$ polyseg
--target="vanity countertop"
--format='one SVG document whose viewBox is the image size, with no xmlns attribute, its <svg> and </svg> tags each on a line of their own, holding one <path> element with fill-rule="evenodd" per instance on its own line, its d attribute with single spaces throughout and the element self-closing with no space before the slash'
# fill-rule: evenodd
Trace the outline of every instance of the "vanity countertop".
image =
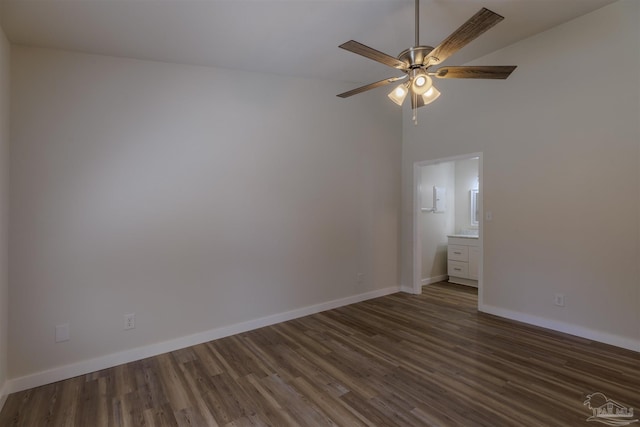
<svg viewBox="0 0 640 427">
<path fill-rule="evenodd" d="M 477 235 L 459 234 L 451 234 L 453 235 L 448 235 L 448 237 L 459 238 L 477 239 L 480 237 Z"/>
</svg>

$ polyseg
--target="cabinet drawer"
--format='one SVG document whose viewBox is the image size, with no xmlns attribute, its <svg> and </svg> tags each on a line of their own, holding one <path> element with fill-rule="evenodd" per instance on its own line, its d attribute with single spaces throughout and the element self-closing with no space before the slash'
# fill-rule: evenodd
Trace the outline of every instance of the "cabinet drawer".
<svg viewBox="0 0 640 427">
<path fill-rule="evenodd" d="M 467 262 L 468 260 L 468 252 L 469 248 L 466 246 L 452 245 L 448 245 L 448 259 L 451 260 Z"/>
<path fill-rule="evenodd" d="M 468 263 L 457 261 L 448 260 L 448 275 L 458 277 L 464 278 L 468 278 Z"/>
</svg>

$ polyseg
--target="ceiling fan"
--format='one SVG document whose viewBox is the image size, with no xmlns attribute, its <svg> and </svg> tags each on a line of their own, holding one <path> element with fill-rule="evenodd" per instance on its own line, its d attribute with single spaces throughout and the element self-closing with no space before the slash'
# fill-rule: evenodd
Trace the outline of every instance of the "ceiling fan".
<svg viewBox="0 0 640 427">
<path fill-rule="evenodd" d="M 407 95 L 411 93 L 411 99 L 413 114 L 413 119 L 417 124 L 416 113 L 417 109 L 432 102 L 440 96 L 440 92 L 433 86 L 431 77 L 444 78 L 505 79 L 515 70 L 516 66 L 447 66 L 431 71 L 431 67 L 439 64 L 505 18 L 500 15 L 484 7 L 450 35 L 435 48 L 419 44 L 419 0 L 415 0 L 415 46 L 404 50 L 396 58 L 353 40 L 343 43 L 339 47 L 404 72 L 403 76 L 389 78 L 354 89 L 337 95 L 338 97 L 345 98 L 404 79 L 409 79 L 395 88 L 388 96 L 395 104 L 402 105 Z"/>
</svg>

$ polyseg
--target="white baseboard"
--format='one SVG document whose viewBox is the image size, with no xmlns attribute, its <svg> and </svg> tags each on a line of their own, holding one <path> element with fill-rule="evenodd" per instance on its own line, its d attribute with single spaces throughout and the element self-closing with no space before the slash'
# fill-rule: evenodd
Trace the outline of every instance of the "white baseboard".
<svg viewBox="0 0 640 427">
<path fill-rule="evenodd" d="M 428 278 L 423 278 L 421 281 L 422 286 L 428 285 L 439 282 L 443 281 L 447 281 L 449 277 L 447 274 L 443 274 L 445 275 L 441 275 Z"/>
<path fill-rule="evenodd" d="M 10 392 L 9 391 L 8 382 L 5 382 L 0 388 L 0 411 L 2 411 L 4 405 Z"/>
<path fill-rule="evenodd" d="M 400 288 L 396 286 L 368 292 L 301 308 L 215 329 L 182 337 L 175 339 L 99 357 L 63 366 L 8 380 L 0 393 L 0 397 L 8 394 L 109 368 L 191 346 L 232 335 L 245 332 L 278 323 L 371 299 L 399 292 Z"/>
<path fill-rule="evenodd" d="M 413 287 L 411 287 L 401 286 L 400 289 L 401 292 L 412 294 L 419 294 L 417 293 L 416 293 Z"/>
<path fill-rule="evenodd" d="M 449 276 L 445 274 L 446 275 L 441 275 L 423 279 L 421 279 L 421 286 L 424 286 L 439 282 L 448 280 Z M 413 288 L 415 287 L 401 286 L 400 291 L 411 294 L 418 295 L 422 293 L 421 289 L 417 290 Z"/>
<path fill-rule="evenodd" d="M 640 339 L 633 339 L 591 329 L 563 322 L 548 319 L 484 304 L 479 307 L 479 311 L 505 318 L 537 326 L 603 343 L 630 350 L 640 352 Z"/>
<path fill-rule="evenodd" d="M 448 280 L 449 283 L 451 283 L 463 285 L 478 288 L 478 281 L 473 279 L 469 279 L 452 276 L 450 276 Z"/>
</svg>

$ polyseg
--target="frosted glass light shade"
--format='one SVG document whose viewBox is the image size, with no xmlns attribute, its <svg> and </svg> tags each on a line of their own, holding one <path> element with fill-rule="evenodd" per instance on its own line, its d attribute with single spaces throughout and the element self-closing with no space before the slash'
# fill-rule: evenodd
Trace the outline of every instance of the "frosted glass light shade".
<svg viewBox="0 0 640 427">
<path fill-rule="evenodd" d="M 412 80 L 412 91 L 418 95 L 422 95 L 426 93 L 432 86 L 432 79 L 427 75 L 422 72 L 416 72 Z"/>
<path fill-rule="evenodd" d="M 422 96 L 425 105 L 426 105 L 436 100 L 441 94 L 434 86 L 431 86 Z"/>
<path fill-rule="evenodd" d="M 392 101 L 398 105 L 402 105 L 408 93 L 408 89 L 405 84 L 400 84 L 402 85 L 397 86 L 392 92 L 388 94 L 388 96 Z"/>
</svg>

